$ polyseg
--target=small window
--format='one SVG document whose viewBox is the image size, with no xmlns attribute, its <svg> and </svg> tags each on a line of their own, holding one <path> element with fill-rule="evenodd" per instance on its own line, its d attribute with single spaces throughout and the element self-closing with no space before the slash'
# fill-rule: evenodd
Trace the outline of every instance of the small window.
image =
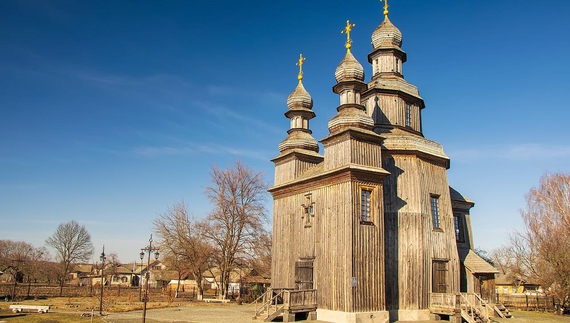
<svg viewBox="0 0 570 323">
<path fill-rule="evenodd" d="M 464 231 L 463 219 L 462 219 L 461 215 L 457 214 L 454 214 L 454 224 L 456 239 L 456 241 L 461 242 L 465 242 Z"/>
<path fill-rule="evenodd" d="M 433 228 L 435 229 L 439 229 L 440 227 L 439 202 L 437 201 L 439 200 L 439 196 L 433 195 L 431 195 L 431 209 L 433 224 Z"/>
<path fill-rule="evenodd" d="M 396 60 L 395 69 L 397 73 L 400 73 L 400 67 L 399 69 L 400 63 L 400 61 L 397 57 Z"/>
<path fill-rule="evenodd" d="M 371 211 L 371 203 L 372 189 L 370 188 L 361 188 L 361 222 L 372 222 Z"/>
<path fill-rule="evenodd" d="M 411 105 L 408 103 L 406 103 L 405 118 L 405 126 L 407 127 L 411 127 L 412 123 L 411 110 Z"/>
</svg>

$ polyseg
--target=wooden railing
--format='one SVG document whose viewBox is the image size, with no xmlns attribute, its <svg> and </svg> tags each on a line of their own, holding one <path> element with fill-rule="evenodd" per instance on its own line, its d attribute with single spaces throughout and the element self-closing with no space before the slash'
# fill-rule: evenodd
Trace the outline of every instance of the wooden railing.
<svg viewBox="0 0 570 323">
<path fill-rule="evenodd" d="M 449 315 L 455 315 L 459 309 L 460 300 L 458 294 L 448 293 L 431 293 L 430 296 L 430 302 L 429 306 L 430 310 L 434 313 Z"/>
<path fill-rule="evenodd" d="M 430 308 L 432 307 L 451 308 L 455 308 L 457 303 L 457 296 L 456 294 L 448 293 L 431 293 L 430 296 Z"/>
<path fill-rule="evenodd" d="M 489 320 L 489 314 L 488 305 L 478 294 L 470 293 L 430 293 L 430 309 L 433 313 L 451 315 L 456 315 L 460 313 L 468 322 L 475 322 L 477 318 L 478 318 L 485 322 Z"/>
<path fill-rule="evenodd" d="M 283 311 L 283 296 L 284 290 L 277 290 L 269 289 L 262 295 L 257 299 L 256 299 L 254 303 L 256 307 L 256 311 L 254 317 L 255 318 L 263 316 L 266 318 L 271 317 L 274 313 Z M 262 304 L 258 307 L 258 301 Z"/>
<path fill-rule="evenodd" d="M 315 289 L 305 290 L 296 290 L 280 288 L 278 289 L 270 289 L 255 301 L 256 307 L 256 312 L 254 318 L 264 317 L 265 321 L 271 320 L 284 312 L 292 312 L 290 313 L 310 311 L 317 309 L 317 297 Z M 257 305 L 259 301 L 262 305 Z"/>
<path fill-rule="evenodd" d="M 283 290 L 283 302 L 285 306 L 285 310 L 289 310 L 293 311 L 297 309 L 305 309 L 314 307 L 316 310 L 317 304 L 316 293 L 316 289 L 310 289 L 306 290 Z"/>
</svg>

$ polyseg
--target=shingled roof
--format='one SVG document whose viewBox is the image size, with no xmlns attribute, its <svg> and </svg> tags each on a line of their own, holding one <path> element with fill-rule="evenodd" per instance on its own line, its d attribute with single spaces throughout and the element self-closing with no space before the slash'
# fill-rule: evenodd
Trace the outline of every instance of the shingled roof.
<svg viewBox="0 0 570 323">
<path fill-rule="evenodd" d="M 481 274 L 486 273 L 494 273 L 498 275 L 499 271 L 486 261 L 478 255 L 471 249 L 458 249 L 460 259 L 464 266 L 468 269 L 473 273 L 477 273 Z"/>
</svg>

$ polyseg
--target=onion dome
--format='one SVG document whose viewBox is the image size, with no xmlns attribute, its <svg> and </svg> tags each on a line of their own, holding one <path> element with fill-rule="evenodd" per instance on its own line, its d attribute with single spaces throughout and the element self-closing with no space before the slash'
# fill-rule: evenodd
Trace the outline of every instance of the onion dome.
<svg viewBox="0 0 570 323">
<path fill-rule="evenodd" d="M 291 131 L 286 139 L 281 142 L 278 147 L 280 152 L 283 152 L 290 149 L 302 149 L 317 152 L 319 151 L 318 142 L 313 138 L 309 132 L 303 131 Z"/>
<path fill-rule="evenodd" d="M 310 95 L 306 90 L 300 81 L 297 86 L 293 92 L 288 96 L 287 101 L 287 106 L 291 109 L 303 108 L 308 109 L 312 109 L 313 103 L 312 97 Z"/>
<path fill-rule="evenodd" d="M 394 26 L 386 15 L 384 20 L 374 31 L 372 35 L 372 44 L 374 49 L 382 47 L 401 47 L 402 43 L 402 34 L 400 30 L 395 26 Z"/>
<path fill-rule="evenodd" d="M 337 67 L 335 74 L 335 78 L 337 82 L 357 80 L 358 81 L 364 81 L 364 70 L 362 66 L 355 58 L 349 50 L 347 52 L 344 58 Z"/>
</svg>

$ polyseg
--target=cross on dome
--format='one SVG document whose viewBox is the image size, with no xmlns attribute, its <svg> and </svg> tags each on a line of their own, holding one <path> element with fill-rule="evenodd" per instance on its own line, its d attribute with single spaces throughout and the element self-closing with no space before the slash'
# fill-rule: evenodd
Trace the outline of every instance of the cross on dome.
<svg viewBox="0 0 570 323">
<path fill-rule="evenodd" d="M 350 33 L 353 27 L 355 27 L 355 24 L 350 24 L 350 22 L 348 19 L 346 22 L 346 27 L 340 32 L 347 35 L 345 36 L 347 37 L 345 46 L 347 50 L 347 52 L 350 52 L 351 45 L 352 41 L 350 37 Z"/>
<path fill-rule="evenodd" d="M 386 18 L 388 17 L 388 13 L 389 13 L 388 9 L 389 5 L 388 4 L 388 0 L 380 0 L 380 2 L 384 2 L 384 6 L 383 9 L 384 9 L 383 13 Z"/>
<path fill-rule="evenodd" d="M 299 84 L 301 84 L 302 83 L 303 75 L 302 67 L 303 63 L 306 59 L 306 58 L 302 56 L 302 54 L 301 53 L 299 59 L 296 64 L 298 67 L 299 65 L 299 72 L 298 76 Z"/>
</svg>

